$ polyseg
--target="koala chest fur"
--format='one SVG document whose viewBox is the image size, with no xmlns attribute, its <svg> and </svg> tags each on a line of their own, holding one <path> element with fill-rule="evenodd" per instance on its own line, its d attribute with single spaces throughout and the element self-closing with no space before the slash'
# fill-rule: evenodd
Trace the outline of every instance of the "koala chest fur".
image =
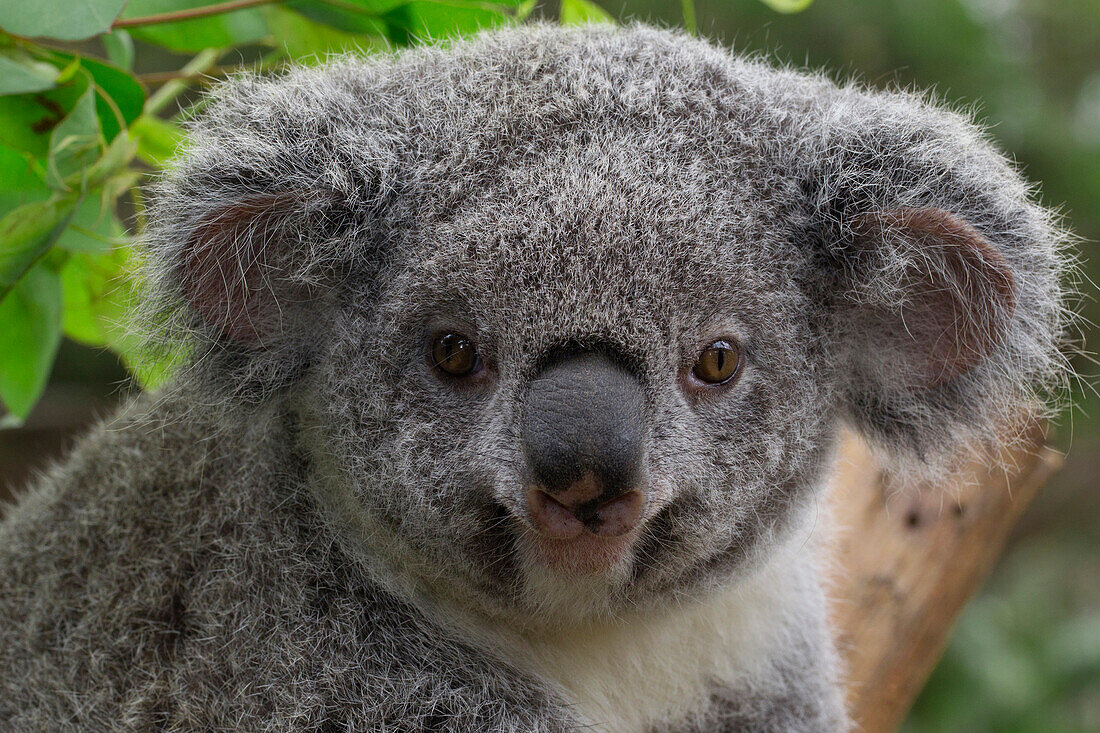
<svg viewBox="0 0 1100 733">
<path fill-rule="evenodd" d="M 609 618 L 569 624 L 555 628 L 515 632 L 498 624 L 475 620 L 453 609 L 443 615 L 449 625 L 462 618 L 462 635 L 537 679 L 559 695 L 585 729 L 610 733 L 648 733 L 659 731 L 749 730 L 782 724 L 784 731 L 835 730 L 842 726 L 839 699 L 820 681 L 830 679 L 836 661 L 824 647 L 826 633 L 821 592 L 816 579 L 821 523 L 806 520 L 787 533 L 772 556 L 756 565 L 736 584 L 646 610 L 628 610 Z M 778 716 L 774 708 L 787 704 L 792 697 L 804 698 L 798 707 Z M 794 680 L 788 670 L 793 661 L 800 669 Z"/>
<path fill-rule="evenodd" d="M 734 587 L 719 589 L 701 599 L 688 599 L 646 612 L 626 612 L 621 618 L 529 637 L 513 650 L 522 666 L 555 683 L 596 731 L 611 733 L 643 733 L 656 730 L 690 730 L 692 721 L 737 713 L 731 710 L 711 710 L 712 706 L 723 706 L 722 696 L 746 698 L 768 696 L 783 697 L 785 683 L 776 673 L 776 659 L 796 652 L 796 638 L 801 634 L 823 633 L 823 619 L 807 613 L 799 621 L 803 628 L 789 628 L 791 611 L 815 592 L 809 572 L 813 562 L 803 533 L 801 549 L 783 548 L 787 551 Z M 807 661 L 807 666 L 829 666 L 829 658 Z"/>
</svg>

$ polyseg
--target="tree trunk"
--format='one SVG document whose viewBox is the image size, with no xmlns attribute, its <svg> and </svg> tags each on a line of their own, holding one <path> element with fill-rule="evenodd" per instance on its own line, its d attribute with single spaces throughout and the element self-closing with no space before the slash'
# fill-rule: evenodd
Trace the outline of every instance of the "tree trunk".
<svg viewBox="0 0 1100 733">
<path fill-rule="evenodd" d="M 832 492 L 838 535 L 832 614 L 842 655 L 847 662 L 849 707 L 861 733 L 895 732 L 941 654 L 958 612 L 991 570 L 1015 522 L 1044 483 L 1061 465 L 1062 456 L 1044 444 L 1044 430 L 1037 425 L 1020 448 L 1013 450 L 1005 464 L 1016 468 L 1007 471 L 974 464 L 949 485 L 903 490 L 879 468 L 865 446 L 854 436 L 845 436 Z"/>
</svg>

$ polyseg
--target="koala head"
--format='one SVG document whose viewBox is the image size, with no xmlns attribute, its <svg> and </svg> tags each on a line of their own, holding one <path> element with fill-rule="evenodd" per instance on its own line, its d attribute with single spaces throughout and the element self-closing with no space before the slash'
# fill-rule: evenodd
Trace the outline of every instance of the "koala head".
<svg viewBox="0 0 1100 733">
<path fill-rule="evenodd" d="M 722 584 L 777 541 L 799 511 L 817 500 L 839 421 L 846 420 L 887 452 L 933 468 L 960 448 L 997 441 L 1020 414 L 1038 409 L 1058 369 L 1065 239 L 1010 166 L 971 122 L 905 94 L 872 92 L 745 60 L 683 35 L 646 28 L 566 30 L 536 25 L 385 59 L 348 59 L 271 78 L 241 78 L 220 89 L 192 128 L 193 146 L 162 184 L 149 232 L 161 300 L 174 306 L 195 347 L 194 389 L 212 390 L 228 406 L 279 403 L 300 416 L 299 431 L 344 534 L 370 557 L 513 621 L 536 623 L 605 613 Z"/>
</svg>

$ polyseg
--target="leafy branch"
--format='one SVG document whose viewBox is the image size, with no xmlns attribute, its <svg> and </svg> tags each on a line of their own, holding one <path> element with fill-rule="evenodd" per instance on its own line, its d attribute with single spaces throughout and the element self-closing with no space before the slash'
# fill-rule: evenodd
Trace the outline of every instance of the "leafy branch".
<svg viewBox="0 0 1100 733">
<path fill-rule="evenodd" d="M 129 18 L 120 18 L 114 21 L 112 28 L 116 29 L 183 21 L 212 16 L 273 3 L 282 2 L 286 0 L 231 0 L 212 5 Z"/>
</svg>

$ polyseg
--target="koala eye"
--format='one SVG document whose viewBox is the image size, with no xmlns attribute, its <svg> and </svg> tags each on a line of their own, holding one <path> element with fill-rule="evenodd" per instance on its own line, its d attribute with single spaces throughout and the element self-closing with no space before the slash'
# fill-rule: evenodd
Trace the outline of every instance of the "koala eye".
<svg viewBox="0 0 1100 733">
<path fill-rule="evenodd" d="M 710 385 L 719 385 L 728 382 L 738 374 L 741 361 L 741 352 L 739 346 L 724 339 L 713 343 L 700 354 L 692 370 L 692 374 L 699 380 Z"/>
<path fill-rule="evenodd" d="M 446 374 L 456 377 L 463 377 L 471 375 L 480 370 L 481 361 L 475 346 L 471 340 L 462 334 L 452 333 L 443 333 L 434 337 L 431 346 L 430 356 L 432 365 Z"/>
</svg>

